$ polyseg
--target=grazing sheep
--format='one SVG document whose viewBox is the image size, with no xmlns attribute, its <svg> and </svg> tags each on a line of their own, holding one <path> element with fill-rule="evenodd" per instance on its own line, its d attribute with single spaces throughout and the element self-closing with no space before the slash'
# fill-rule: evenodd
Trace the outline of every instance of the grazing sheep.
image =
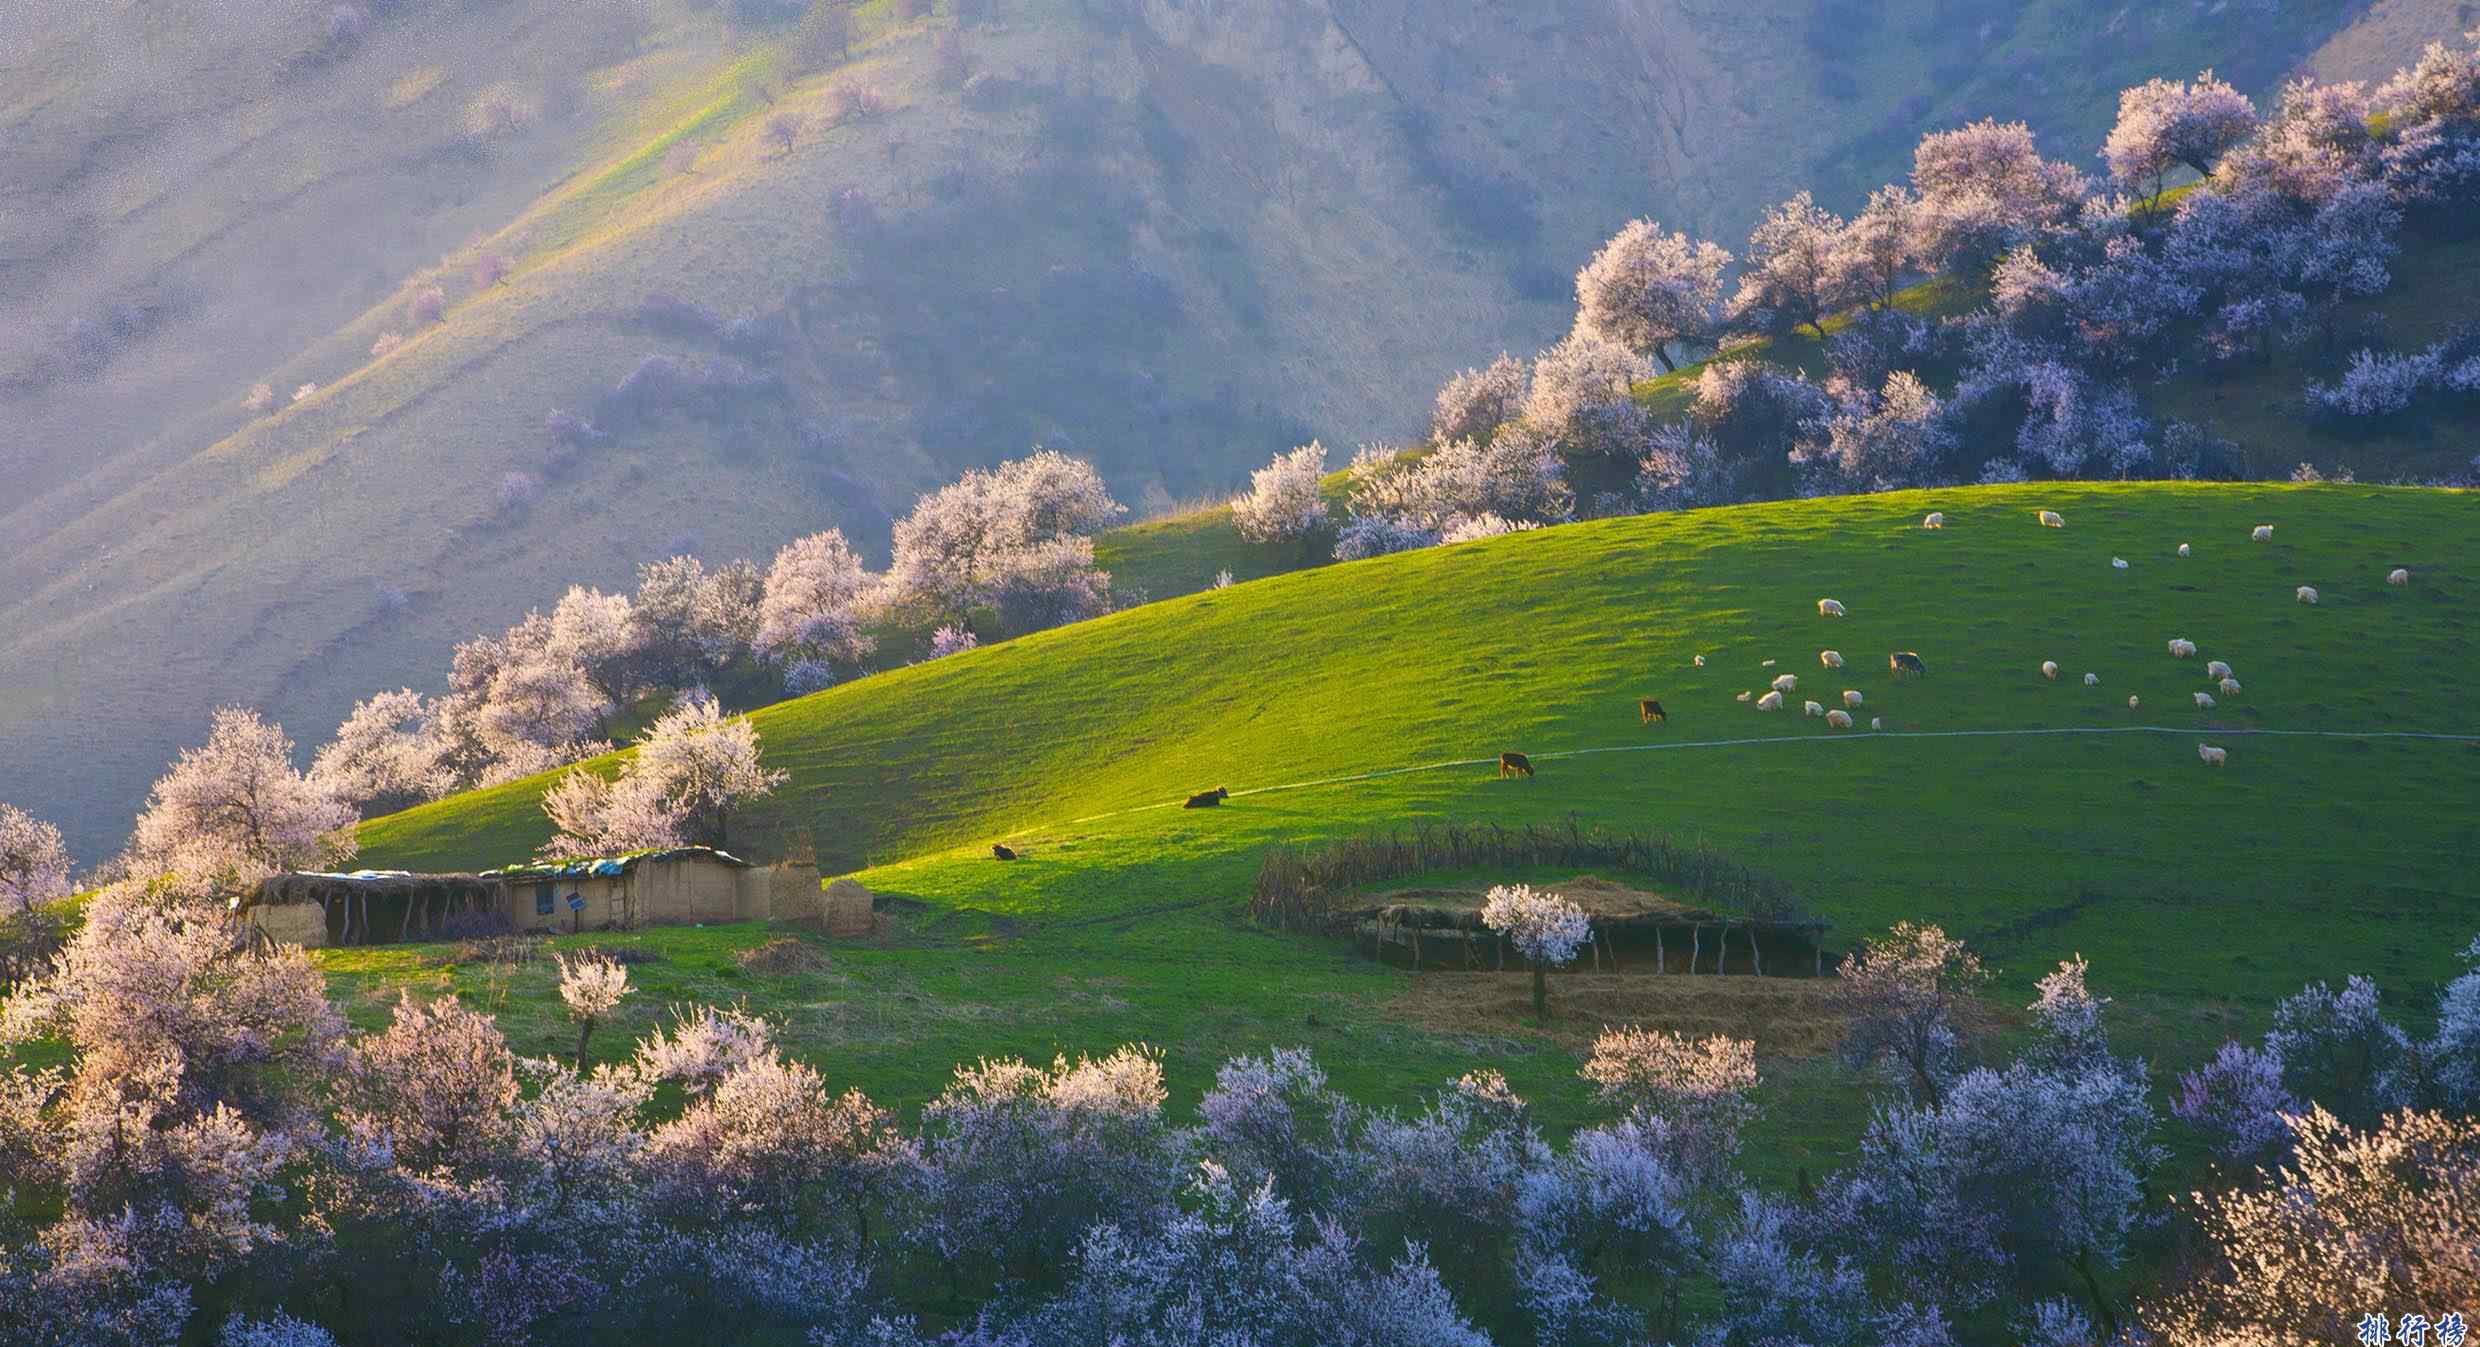
<svg viewBox="0 0 2480 1347">
<path fill-rule="evenodd" d="M 1738 694 L 1735 700 L 1741 702 L 1746 702 L 1750 701 L 1753 695 L 1751 691 L 1744 690 Z"/>
<path fill-rule="evenodd" d="M 1693 664 L 1697 667 L 1704 667 L 1706 663 L 1705 656 L 1700 654 L 1693 657 Z"/>
<path fill-rule="evenodd" d="M 1825 718 L 1829 728 L 1839 730 L 1852 728 L 1853 722 L 1851 716 L 1845 711 L 1839 709 L 1828 712 Z"/>
<path fill-rule="evenodd" d="M 1648 724 L 1667 721 L 1667 712 L 1657 699 L 1640 699 L 1640 723 Z"/>
<path fill-rule="evenodd" d="M 2134 695 L 2130 695 L 2127 700 L 2127 705 L 2130 710 L 2135 710 L 2140 708 L 2140 700 L 2138 696 Z"/>
<path fill-rule="evenodd" d="M 2198 749 L 2200 760 L 2207 765 L 2217 767 L 2225 767 L 2227 758 L 2227 750 L 2222 747 L 2208 745 L 2200 743 Z"/>
<path fill-rule="evenodd" d="M 2223 696 L 2236 696 L 2242 691 L 2242 687 L 2238 680 L 2232 677 L 2224 677 L 2219 682 L 2218 687 Z"/>
<path fill-rule="evenodd" d="M 1772 691 L 1759 698 L 1755 704 L 1757 709 L 1764 711 L 1774 711 L 1782 709 L 1784 701 L 1781 691 Z"/>
<path fill-rule="evenodd" d="M 1212 790 L 1193 795 L 1187 799 L 1183 807 L 1189 809 L 1218 807 L 1230 794 L 1227 787 L 1218 787 Z"/>
<path fill-rule="evenodd" d="M 1773 667 L 1779 662 L 1775 659 L 1769 658 L 1761 661 L 1761 667 Z"/>
<path fill-rule="evenodd" d="M 2261 524 L 2254 527 L 2251 533 L 2251 540 L 2257 542 L 2270 542 L 2273 534 L 2273 526 L 2269 524 Z"/>
<path fill-rule="evenodd" d="M 1871 721 L 1871 729 L 1874 731 L 1882 731 L 1884 727 L 1883 717 L 1873 717 Z"/>
<path fill-rule="evenodd" d="M 1810 718 L 1823 717 L 1826 713 L 1826 709 L 1819 703 L 1813 700 L 1803 702 L 1803 715 Z"/>
<path fill-rule="evenodd" d="M 1833 650 L 1821 650 L 1818 655 L 1822 666 L 1831 669 L 1838 669 L 1844 667 L 1844 660 L 1840 652 Z"/>
<path fill-rule="evenodd" d="M 2112 569 L 2125 570 L 2129 569 L 2129 564 L 2124 558 L 2113 557 L 2111 563 Z"/>
<path fill-rule="evenodd" d="M 1889 653 L 1889 665 L 1891 673 L 1899 679 L 1909 676 L 1925 676 L 1925 667 L 1916 652 L 1903 651 Z"/>
<path fill-rule="evenodd" d="M 2189 557 L 2191 553 L 2190 544 L 2182 541 L 2177 548 L 2177 555 L 2182 558 Z"/>
<path fill-rule="evenodd" d="M 1823 598 L 1818 601 L 1818 608 L 1821 616 L 1839 618 L 1845 616 L 1845 609 L 1839 601 L 1831 598 Z"/>
<path fill-rule="evenodd" d="M 2057 512 L 2049 510 L 2040 510 L 2038 514 L 2038 522 L 2042 527 L 2060 528 L 2064 527 L 2063 517 Z"/>
<path fill-rule="evenodd" d="M 994 858 L 1000 861 L 1011 861 L 1017 858 L 1017 853 L 1003 844 L 993 844 L 991 849 Z"/>
<path fill-rule="evenodd" d="M 1927 514 L 1922 521 L 1922 527 L 1926 529 L 1943 529 L 1945 521 L 1942 512 L 1933 511 Z"/>
<path fill-rule="evenodd" d="M 1525 778 L 1530 779 L 1534 777 L 1534 770 L 1525 754 L 1514 752 L 1502 752 L 1499 761 L 1499 778 L 1503 780 L 1520 773 Z"/>
<path fill-rule="evenodd" d="M 2216 659 L 2208 662 L 2207 669 L 2207 678 L 2218 679 L 2229 678 L 2235 676 L 2232 667 L 2224 661 Z"/>
<path fill-rule="evenodd" d="M 2386 583 L 2391 586 L 2402 587 L 2409 586 L 2411 577 L 2410 572 L 2405 568 L 2396 568 L 2389 572 L 2386 578 Z"/>
<path fill-rule="evenodd" d="M 2097 673 L 2087 672 L 2083 677 L 2083 682 L 2085 686 L 2090 687 L 2098 686 L 2100 682 Z"/>
<path fill-rule="evenodd" d="M 2313 606 L 2319 602 L 2319 592 L 2312 586 L 2302 585 L 2297 587 L 2296 594 L 2298 600 L 2301 604 Z"/>
<path fill-rule="evenodd" d="M 1856 709 L 1864 704 L 1863 695 L 1857 690 L 1847 689 L 1842 692 L 1842 700 L 1846 708 Z"/>
<path fill-rule="evenodd" d="M 2216 702 L 2212 695 L 2206 692 L 2198 691 L 2193 694 L 2195 704 L 2198 709 L 2209 709 L 2215 706 Z"/>
<path fill-rule="evenodd" d="M 2174 638 L 2168 642 L 2168 651 L 2173 657 L 2183 659 L 2194 658 L 2199 648 L 2191 641 L 2181 638 Z"/>
<path fill-rule="evenodd" d="M 2059 677 L 2059 665 L 2053 660 L 2044 660 L 2040 666 L 2040 670 L 2045 678 L 2054 681 Z"/>
<path fill-rule="evenodd" d="M 1796 675 L 1786 673 L 1777 676 L 1770 685 L 1775 691 L 1786 692 L 1798 691 L 1798 679 Z"/>
</svg>

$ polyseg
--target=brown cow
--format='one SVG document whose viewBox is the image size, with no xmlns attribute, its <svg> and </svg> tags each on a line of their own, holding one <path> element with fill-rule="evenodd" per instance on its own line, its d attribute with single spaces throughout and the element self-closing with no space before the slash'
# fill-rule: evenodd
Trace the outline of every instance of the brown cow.
<svg viewBox="0 0 2480 1347">
<path fill-rule="evenodd" d="M 1502 752 L 1499 761 L 1499 777 L 1504 780 L 1519 773 L 1528 780 L 1534 776 L 1534 770 L 1527 756 L 1521 753 L 1511 752 Z"/>
<path fill-rule="evenodd" d="M 1003 844 L 993 844 L 991 850 L 995 859 L 1002 861 L 1011 861 L 1017 858 L 1017 853 Z"/>
<path fill-rule="evenodd" d="M 1189 797 L 1183 807 L 1189 809 L 1216 807 L 1231 794 L 1226 786 L 1217 788 Z"/>
<path fill-rule="evenodd" d="M 1641 724 L 1650 724 L 1658 721 L 1667 722 L 1667 713 L 1657 699 L 1639 699 Z"/>
</svg>

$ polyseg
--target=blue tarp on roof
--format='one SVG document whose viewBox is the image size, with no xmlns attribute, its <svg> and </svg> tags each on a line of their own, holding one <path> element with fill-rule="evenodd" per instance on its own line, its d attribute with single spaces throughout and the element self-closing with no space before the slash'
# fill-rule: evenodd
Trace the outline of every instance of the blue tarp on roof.
<svg viewBox="0 0 2480 1347">
<path fill-rule="evenodd" d="M 643 862 L 703 858 L 746 869 L 750 864 L 724 851 L 702 846 L 691 846 L 641 851 L 616 856 L 532 863 L 484 871 L 481 877 L 508 880 L 550 880 L 580 878 L 617 878 Z"/>
</svg>

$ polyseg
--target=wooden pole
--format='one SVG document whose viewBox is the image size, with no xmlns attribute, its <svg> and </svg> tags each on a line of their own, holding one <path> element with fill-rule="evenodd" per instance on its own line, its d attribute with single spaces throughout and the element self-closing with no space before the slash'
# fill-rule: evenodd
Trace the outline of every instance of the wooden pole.
<svg viewBox="0 0 2480 1347">
<path fill-rule="evenodd" d="M 1697 971 L 1697 965 L 1701 958 L 1701 925 L 1692 926 L 1692 947 L 1690 964 L 1687 971 L 1691 976 Z"/>
<path fill-rule="evenodd" d="M 1762 970 L 1761 953 L 1758 946 L 1757 930 L 1753 924 L 1748 929 L 1748 933 L 1752 962 L 1752 973 L 1756 976 L 1762 976 Z"/>
<path fill-rule="evenodd" d="M 1656 955 L 1655 974 L 1660 974 L 1665 971 L 1664 967 L 1665 955 L 1663 944 L 1663 929 L 1658 924 L 1655 928 L 1656 944 Z"/>
</svg>

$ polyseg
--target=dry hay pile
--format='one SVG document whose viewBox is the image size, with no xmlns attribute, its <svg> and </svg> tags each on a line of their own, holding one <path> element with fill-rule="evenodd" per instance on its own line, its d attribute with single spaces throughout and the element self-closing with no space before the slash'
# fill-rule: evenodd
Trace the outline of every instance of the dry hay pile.
<svg viewBox="0 0 2480 1347">
<path fill-rule="evenodd" d="M 820 973 L 827 971 L 831 965 L 828 956 L 807 942 L 789 937 L 778 937 L 756 947 L 741 951 L 735 957 L 741 968 L 752 973 L 775 976 Z"/>
<path fill-rule="evenodd" d="M 1828 1053 L 1842 1037 L 1846 1022 L 1832 1000 L 1836 979 L 1626 973 L 1561 975 L 1550 980 L 1550 1022 L 1538 1026 L 1532 1019 L 1529 973 L 1513 972 L 1414 977 L 1409 988 L 1386 1007 L 1389 1017 L 1435 1032 L 1464 1035 L 1539 1034 L 1576 1049 L 1587 1048 L 1604 1027 L 1631 1024 L 1697 1038 L 1717 1034 L 1754 1040 L 1761 1055 L 1804 1057 Z"/>
</svg>

